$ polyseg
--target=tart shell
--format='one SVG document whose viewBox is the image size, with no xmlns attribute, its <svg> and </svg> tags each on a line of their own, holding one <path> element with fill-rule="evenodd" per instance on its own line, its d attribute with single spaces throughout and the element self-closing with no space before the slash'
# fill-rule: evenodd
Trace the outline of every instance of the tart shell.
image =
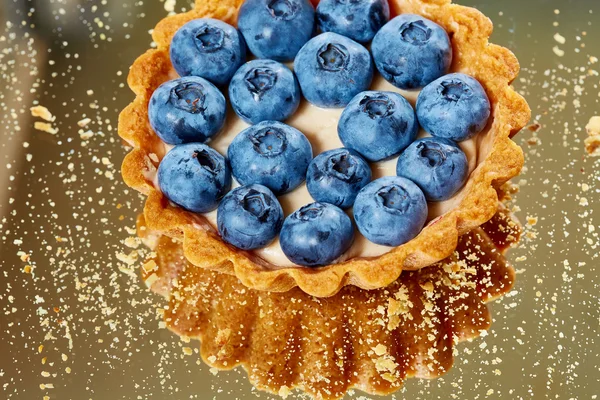
<svg viewBox="0 0 600 400">
<path fill-rule="evenodd" d="M 446 260 L 418 271 L 406 271 L 387 288 L 369 291 L 348 286 L 332 297 L 323 299 L 311 296 L 296 288 L 284 293 L 273 293 L 248 289 L 233 276 L 195 267 L 187 262 L 180 242 L 165 236 L 154 237 L 140 217 L 138 232 L 156 253 L 142 270 L 143 279 L 150 288 L 169 300 L 163 316 L 166 326 L 177 334 L 189 339 L 199 339 L 202 358 L 209 366 L 226 371 L 240 365 L 247 371 L 250 381 L 258 388 L 285 396 L 293 389 L 299 389 L 317 399 L 338 399 L 353 387 L 374 395 L 389 394 L 399 389 L 407 377 L 436 378 L 451 369 L 457 343 L 477 337 L 490 326 L 491 317 L 485 302 L 498 298 L 510 290 L 514 281 L 514 271 L 503 256 L 504 250 L 519 239 L 520 228 L 503 209 L 489 222 L 460 238 L 456 252 Z"/>
<path fill-rule="evenodd" d="M 378 257 L 350 259 L 344 262 L 315 269 L 296 267 L 276 267 L 253 255 L 227 245 L 204 218 L 172 205 L 147 177 L 149 172 L 155 171 L 164 154 L 164 146 L 148 124 L 147 106 L 153 91 L 162 83 L 174 77 L 169 56 L 169 46 L 174 33 L 185 23 L 195 18 L 212 17 L 235 25 L 238 8 L 243 0 L 197 0 L 193 11 L 164 18 L 155 28 L 152 36 L 158 47 L 148 51 L 137 59 L 131 68 L 127 81 L 137 98 L 122 111 L 119 120 L 119 134 L 133 149 L 126 155 L 121 169 L 126 183 L 147 196 L 144 213 L 149 229 L 182 241 L 186 259 L 195 266 L 237 276 L 241 282 L 249 288 L 277 292 L 284 292 L 296 287 L 313 296 L 324 297 L 335 295 L 343 286 L 351 285 L 366 289 L 374 289 L 384 287 L 397 280 L 403 270 L 417 270 L 449 257 L 456 248 L 460 236 L 482 225 L 496 213 L 498 202 L 497 188 L 519 173 L 524 161 L 522 149 L 510 139 L 530 120 L 530 110 L 526 101 L 510 87 L 519 70 L 518 60 L 508 49 L 487 42 L 493 28 L 491 21 L 476 9 L 452 4 L 450 0 L 390 0 L 392 14 L 415 13 L 430 19 L 444 27 L 452 39 L 454 56 L 451 71 L 466 73 L 478 79 L 485 88 L 492 105 L 492 117 L 486 131 L 486 139 L 480 145 L 484 155 L 463 189 L 457 206 L 429 223 L 416 238 Z"/>
</svg>

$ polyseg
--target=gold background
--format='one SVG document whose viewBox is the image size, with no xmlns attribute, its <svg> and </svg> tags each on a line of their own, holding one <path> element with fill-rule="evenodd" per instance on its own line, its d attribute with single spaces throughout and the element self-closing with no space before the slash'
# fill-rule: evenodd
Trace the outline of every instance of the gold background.
<svg viewBox="0 0 600 400">
<path fill-rule="evenodd" d="M 251 388 L 242 369 L 212 375 L 196 354 L 186 357 L 181 347 L 191 346 L 158 326 L 155 310 L 164 301 L 148 292 L 138 279 L 122 272 L 116 254 L 132 251 L 121 242 L 131 235 L 124 228 L 133 226 L 143 201 L 120 181 L 119 166 L 125 152 L 116 133 L 118 112 L 134 97 L 125 84 L 128 67 L 152 42 L 148 32 L 166 13 L 164 3 L 157 0 L 94 1 L 78 0 L 0 0 L 0 299 L 0 398 L 17 399 L 198 399 L 273 398 Z M 515 85 L 527 98 L 533 110 L 533 120 L 542 126 L 537 135 L 526 129 L 515 139 L 526 149 L 526 171 L 514 182 L 520 184 L 517 215 L 524 224 L 530 216 L 537 218 L 537 225 L 528 228 L 529 236 L 509 255 L 519 273 L 517 284 L 509 296 L 491 306 L 495 320 L 487 336 L 459 346 L 454 368 L 444 377 L 435 381 L 411 380 L 394 398 L 428 399 L 525 398 L 591 399 L 600 394 L 600 279 L 597 272 L 599 244 L 596 212 L 600 211 L 600 165 L 584 153 L 585 125 L 591 116 L 600 115 L 600 64 L 590 61 L 590 56 L 600 57 L 600 3 L 594 0 L 460 0 L 461 4 L 476 6 L 496 23 L 492 41 L 516 52 L 523 70 Z M 57 135 L 34 130 L 29 108 L 37 101 L 56 115 Z M 90 117 L 91 140 L 81 140 L 77 121 Z M 177 13 L 189 2 L 176 0 Z M 18 251 L 31 255 L 29 261 L 21 261 Z M 32 265 L 32 274 L 23 273 L 25 265 Z M 365 396 L 357 392 L 347 398 Z"/>
</svg>

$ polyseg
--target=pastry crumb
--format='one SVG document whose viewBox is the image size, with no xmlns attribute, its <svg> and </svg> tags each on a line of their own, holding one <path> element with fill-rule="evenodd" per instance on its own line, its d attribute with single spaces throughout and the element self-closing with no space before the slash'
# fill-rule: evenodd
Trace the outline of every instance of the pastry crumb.
<svg viewBox="0 0 600 400">
<path fill-rule="evenodd" d="M 600 157 L 600 116 L 593 116 L 590 120 L 586 127 L 586 129 L 588 136 L 585 140 L 585 148 L 587 153 L 591 156 L 596 157 Z"/>
<path fill-rule="evenodd" d="M 58 129 L 53 127 L 50 123 L 46 122 L 44 122 L 36 121 L 34 124 L 34 128 L 37 130 L 48 133 L 53 135 L 58 133 Z"/>
<path fill-rule="evenodd" d="M 382 356 L 387 353 L 387 348 L 385 345 L 379 344 L 377 346 L 373 348 L 373 350 L 377 356 Z"/>
<path fill-rule="evenodd" d="M 278 395 L 284 399 L 286 399 L 292 393 L 290 389 L 286 386 L 282 386 L 279 390 Z"/>
<path fill-rule="evenodd" d="M 45 121 L 52 122 L 56 119 L 55 118 L 52 114 L 46 107 L 39 105 L 30 108 L 31 114 L 34 117 L 38 117 L 44 119 Z"/>
</svg>

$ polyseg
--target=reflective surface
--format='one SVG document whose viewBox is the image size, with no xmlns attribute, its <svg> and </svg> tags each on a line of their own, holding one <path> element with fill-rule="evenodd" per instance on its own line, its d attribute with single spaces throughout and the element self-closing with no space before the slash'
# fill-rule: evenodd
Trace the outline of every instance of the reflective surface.
<svg viewBox="0 0 600 400">
<path fill-rule="evenodd" d="M 164 7 L 189 8 L 189 2 L 53 0 L 27 1 L 3 0 L 0 11 L 0 185 L 0 364 L 0 394 L 6 399 L 79 399 L 152 398 L 197 399 L 273 398 L 250 387 L 243 369 L 213 375 L 196 354 L 186 355 L 182 348 L 194 347 L 159 326 L 156 310 L 164 301 L 148 292 L 136 274 L 141 258 L 135 259 L 133 229 L 143 198 L 124 187 L 118 170 L 125 152 L 116 133 L 118 113 L 133 97 L 125 82 L 129 65 L 152 44 L 148 31 L 167 14 Z M 454 368 L 445 377 L 432 381 L 410 380 L 396 398 L 593 398 L 598 394 L 600 305 L 598 272 L 598 218 L 594 213 L 600 198 L 600 169 L 597 161 L 586 156 L 583 146 L 588 118 L 600 114 L 599 62 L 600 6 L 596 1 L 573 0 L 487 1 L 463 0 L 461 4 L 476 6 L 496 23 L 492 41 L 515 51 L 523 70 L 515 86 L 529 100 L 539 132 L 525 129 L 516 139 L 527 152 L 526 170 L 515 182 L 521 186 L 514 205 L 518 216 L 528 229 L 520 247 L 509 254 L 519 272 L 517 284 L 509 296 L 491 306 L 495 320 L 487 336 L 459 346 Z M 43 131 L 33 129 L 35 120 L 29 109 L 39 102 L 57 118 Z M 348 398 L 360 398 L 358 391 Z"/>
</svg>

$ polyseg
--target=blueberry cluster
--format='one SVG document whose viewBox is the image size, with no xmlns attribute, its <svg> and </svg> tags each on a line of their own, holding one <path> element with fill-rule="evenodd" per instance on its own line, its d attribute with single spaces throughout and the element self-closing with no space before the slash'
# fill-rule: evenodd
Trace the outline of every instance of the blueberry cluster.
<svg viewBox="0 0 600 400">
<path fill-rule="evenodd" d="M 347 211 L 351 208 L 357 228 L 369 241 L 386 246 L 398 246 L 412 239 L 421 231 L 428 217 L 428 202 L 443 201 L 455 195 L 468 180 L 468 159 L 457 143 L 470 138 L 484 129 L 490 116 L 490 103 L 480 82 L 465 74 L 448 74 L 452 61 L 452 44 L 444 28 L 418 15 L 404 14 L 390 20 L 388 0 L 321 0 L 315 11 L 309 0 L 246 0 L 239 12 L 238 29 L 215 19 L 197 19 L 186 24 L 174 35 L 170 50 L 171 61 L 180 78 L 164 83 L 153 93 L 148 106 L 149 122 L 162 141 L 176 146 L 163 158 L 158 171 L 159 188 L 170 201 L 192 212 L 206 213 L 217 209 L 217 228 L 225 242 L 247 251 L 267 246 L 279 235 L 283 252 L 295 264 L 312 267 L 333 263 L 351 247 L 355 229 Z M 338 136 L 345 147 L 326 151 L 313 158 L 312 146 L 304 134 L 283 122 L 295 114 L 303 97 L 318 108 L 344 108 L 338 124 Z M 223 129 L 227 108 L 226 92 L 233 111 L 251 126 L 238 134 L 228 148 L 227 159 L 206 144 Z M 314 202 L 285 217 L 277 197 L 292 191 L 305 181 Z M 369 91 L 376 70 L 392 85 L 404 90 L 421 89 L 415 109 L 399 92 Z M 371 163 L 387 160 L 397 156 L 397 175 L 372 180 Z M 417 140 L 419 126 L 431 135 Z M 232 175 L 241 186 L 231 191 Z M 293 70 L 281 63 L 293 61 Z M 249 52 L 256 58 L 246 63 Z"/>
</svg>

